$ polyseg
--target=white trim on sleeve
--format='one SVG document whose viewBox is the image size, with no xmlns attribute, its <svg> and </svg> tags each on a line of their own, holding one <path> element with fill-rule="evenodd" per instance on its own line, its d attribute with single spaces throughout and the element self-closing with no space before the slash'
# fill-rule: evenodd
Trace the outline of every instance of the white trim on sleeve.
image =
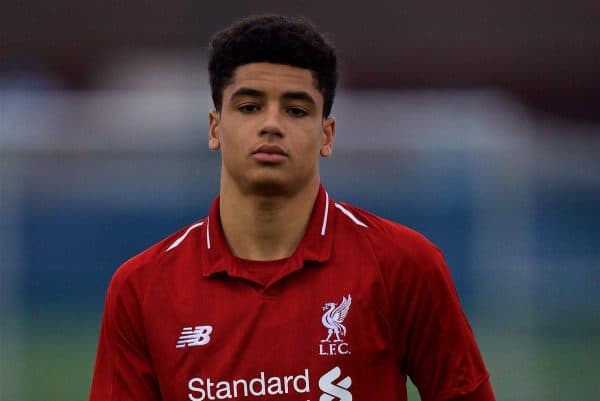
<svg viewBox="0 0 600 401">
<path fill-rule="evenodd" d="M 343 214 L 344 214 L 348 217 L 356 224 L 360 226 L 368 228 L 368 226 L 357 218 L 348 210 L 338 203 L 335 203 L 335 207 L 341 210 Z"/>
<path fill-rule="evenodd" d="M 168 252 L 177 247 L 184 240 L 191 231 L 192 230 L 204 224 L 204 221 L 194 224 L 187 229 L 184 234 L 183 234 L 179 237 L 169 246 L 165 252 Z"/>
</svg>

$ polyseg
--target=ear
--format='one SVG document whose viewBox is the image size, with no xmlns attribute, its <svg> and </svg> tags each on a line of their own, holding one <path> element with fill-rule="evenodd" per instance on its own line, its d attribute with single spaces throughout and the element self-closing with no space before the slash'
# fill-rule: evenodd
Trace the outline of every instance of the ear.
<svg viewBox="0 0 600 401">
<path fill-rule="evenodd" d="M 209 127 L 208 131 L 209 141 L 208 145 L 209 149 L 214 151 L 219 150 L 220 146 L 219 132 L 220 114 L 217 110 L 211 109 L 208 116 L 209 120 Z"/>
<path fill-rule="evenodd" d="M 323 157 L 329 157 L 332 153 L 335 134 L 335 124 L 336 122 L 334 117 L 329 117 L 324 120 L 322 128 L 322 141 L 320 151 L 320 155 Z"/>
</svg>

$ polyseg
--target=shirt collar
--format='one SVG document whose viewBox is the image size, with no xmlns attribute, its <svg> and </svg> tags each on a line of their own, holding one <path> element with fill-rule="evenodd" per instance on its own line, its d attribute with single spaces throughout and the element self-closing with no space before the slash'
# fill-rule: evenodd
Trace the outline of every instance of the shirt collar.
<svg viewBox="0 0 600 401">
<path fill-rule="evenodd" d="M 306 261 L 324 262 L 329 259 L 333 243 L 334 213 L 335 206 L 333 200 L 329 196 L 322 185 L 320 185 L 306 231 L 300 243 L 294 253 L 290 256 L 286 270 L 294 271 L 303 267 Z M 240 269 L 239 263 L 232 254 L 226 242 L 220 222 L 219 197 L 218 195 L 212 203 L 203 232 L 204 240 L 202 246 L 206 248 L 202 259 L 202 271 L 204 276 L 209 276 L 221 272 L 234 272 Z"/>
</svg>

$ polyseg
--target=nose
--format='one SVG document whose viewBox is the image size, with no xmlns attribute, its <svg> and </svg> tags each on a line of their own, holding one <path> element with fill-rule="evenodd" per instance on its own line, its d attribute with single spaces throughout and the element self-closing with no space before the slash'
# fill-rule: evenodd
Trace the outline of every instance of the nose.
<svg viewBox="0 0 600 401">
<path fill-rule="evenodd" d="M 274 106 L 270 106 L 265 110 L 264 117 L 260 130 L 260 135 L 272 135 L 283 136 L 280 118 L 279 108 Z"/>
</svg>

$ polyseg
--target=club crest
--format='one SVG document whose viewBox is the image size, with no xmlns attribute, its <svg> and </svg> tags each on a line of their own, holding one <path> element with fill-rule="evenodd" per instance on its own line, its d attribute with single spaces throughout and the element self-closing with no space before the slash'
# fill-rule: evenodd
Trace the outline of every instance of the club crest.
<svg viewBox="0 0 600 401">
<path fill-rule="evenodd" d="M 322 309 L 324 312 L 322 316 L 321 321 L 327 332 L 326 337 L 320 341 L 319 348 L 319 354 L 324 355 L 349 354 L 348 343 L 343 340 L 347 333 L 346 326 L 343 324 L 348 314 L 352 301 L 351 295 L 349 293 L 347 297 L 343 297 L 339 304 L 332 302 L 326 302 Z"/>
</svg>

